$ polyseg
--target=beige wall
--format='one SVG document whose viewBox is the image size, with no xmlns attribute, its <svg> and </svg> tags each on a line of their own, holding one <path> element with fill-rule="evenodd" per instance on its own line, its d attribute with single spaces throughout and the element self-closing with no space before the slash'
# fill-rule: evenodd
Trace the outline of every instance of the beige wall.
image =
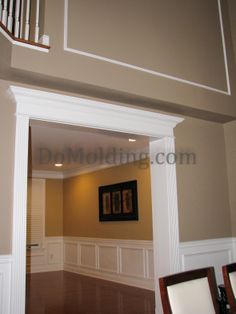
<svg viewBox="0 0 236 314">
<path fill-rule="evenodd" d="M 228 178 L 229 188 L 229 197 L 231 213 L 231 220 L 232 232 L 233 236 L 236 236 L 236 121 L 231 122 L 224 125 L 225 138 L 225 142 L 227 161 Z"/>
<path fill-rule="evenodd" d="M 45 217 L 45 235 L 48 236 L 63 236 L 63 180 L 51 179 L 46 179 L 46 194 Z"/>
<path fill-rule="evenodd" d="M 223 125 L 190 118 L 186 118 L 186 121 L 175 128 L 176 144 L 177 151 L 193 151 L 196 155 L 196 165 L 177 165 L 178 196 L 179 204 L 180 237 L 181 241 L 187 241 L 226 237 L 231 235 L 230 214 L 228 195 L 228 190 L 225 151 Z"/>
<path fill-rule="evenodd" d="M 64 195 L 63 199 L 64 207 L 64 236 L 98 237 L 103 238 L 152 240 L 152 229 L 150 179 L 150 173 L 149 169 L 140 169 L 134 163 L 101 170 L 96 172 L 75 177 L 64 180 Z M 133 180 L 138 180 L 138 193 L 139 215 L 139 221 L 112 222 L 99 222 L 98 209 L 98 187 L 100 186 Z"/>
<path fill-rule="evenodd" d="M 7 254 L 11 253 L 11 245 L 12 223 L 12 216 L 13 194 L 13 180 L 14 158 L 14 150 L 15 128 L 15 118 L 14 114 L 15 110 L 15 107 L 6 93 L 8 85 L 2 81 L 0 81 L 0 145 L 1 149 L 0 158 L 0 223 L 0 254 Z"/>
<path fill-rule="evenodd" d="M 154 108 L 159 110 L 176 112 L 211 119 L 217 119 L 223 121 L 236 117 L 236 110 L 234 103 L 236 96 L 235 90 L 230 96 L 213 89 L 226 90 L 226 81 L 225 68 L 217 1 L 213 0 L 194 0 L 184 1 L 160 0 L 136 1 L 135 11 L 131 1 L 95 1 L 69 0 L 69 8 L 68 43 L 70 48 L 98 55 L 169 75 L 172 79 L 146 72 L 63 50 L 64 26 L 64 0 L 47 0 L 45 6 L 45 33 L 50 35 L 50 53 L 43 53 L 16 46 L 12 48 L 11 68 L 21 73 L 20 79 L 29 82 L 38 79 L 38 85 L 54 88 L 135 105 Z M 227 2 L 222 2 L 223 12 L 225 20 L 225 36 L 231 85 L 235 86 L 235 77 L 236 73 L 233 61 L 232 41 L 228 27 L 228 22 L 225 7 Z M 191 81 L 205 86 L 196 86 L 186 83 Z M 213 91 L 203 87 L 211 86 Z M 18 79 L 15 74 L 12 79 Z M 107 7 L 109 2 L 109 11 Z"/>
</svg>

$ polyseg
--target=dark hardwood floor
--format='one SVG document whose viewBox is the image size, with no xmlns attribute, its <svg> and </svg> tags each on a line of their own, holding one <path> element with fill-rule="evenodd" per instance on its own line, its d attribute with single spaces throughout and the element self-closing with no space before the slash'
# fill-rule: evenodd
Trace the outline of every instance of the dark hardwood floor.
<svg viewBox="0 0 236 314">
<path fill-rule="evenodd" d="M 60 271 L 27 275 L 27 283 L 26 314 L 85 314 L 155 314 L 155 301 L 154 292 L 150 291 L 131 287 L 102 280 L 92 278 L 67 272 Z"/>
</svg>

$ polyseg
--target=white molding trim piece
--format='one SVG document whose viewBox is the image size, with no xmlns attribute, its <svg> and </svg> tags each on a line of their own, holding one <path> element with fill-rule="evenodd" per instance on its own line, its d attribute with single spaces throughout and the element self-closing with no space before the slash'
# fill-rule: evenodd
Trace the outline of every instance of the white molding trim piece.
<svg viewBox="0 0 236 314">
<path fill-rule="evenodd" d="M 137 134 L 160 138 L 158 137 L 169 136 L 173 137 L 173 128 L 185 119 L 182 118 L 139 109 L 130 108 L 105 102 L 71 96 L 15 86 L 10 86 L 10 90 L 15 99 L 17 106 L 17 114 L 26 115 L 33 119 L 44 121 L 55 122 L 114 131 L 132 134 Z"/>
<path fill-rule="evenodd" d="M 221 239 L 199 240 L 201 241 L 184 242 L 180 243 L 181 267 L 181 271 L 210 266 L 214 266 L 217 280 L 218 284 L 223 284 L 222 270 L 222 266 L 236 261 L 235 256 L 236 250 L 235 252 L 236 247 L 234 247 L 234 238 L 219 238 Z"/>
<path fill-rule="evenodd" d="M 16 119 L 16 127 L 15 150 L 16 157 L 14 167 L 14 182 L 13 205 L 13 224 L 12 247 L 12 265 L 11 288 L 11 307 L 10 314 L 17 314 L 15 313 L 24 314 L 25 312 L 25 293 L 26 271 L 26 237 L 27 193 L 27 181 L 28 159 L 28 147 L 29 117 L 27 116 L 18 115 Z"/>
<path fill-rule="evenodd" d="M 17 41 L 13 39 L 0 27 L 0 32 L 7 40 L 11 42 L 11 44 L 22 47 L 31 49 L 36 50 L 41 52 L 45 52 L 48 53 L 49 51 L 49 49 L 37 46 L 30 44 L 29 44 L 22 42 Z"/>
<path fill-rule="evenodd" d="M 10 312 L 10 305 L 11 277 L 11 270 L 12 256 L 10 255 L 0 255 L 0 314 L 9 314 Z"/>
<path fill-rule="evenodd" d="M 207 85 L 188 80 L 156 71 L 150 69 L 144 68 L 131 64 L 112 59 L 102 56 L 71 48 L 68 47 L 68 0 L 64 0 L 64 51 L 68 51 L 68 52 L 77 54 L 102 61 L 114 64 L 120 66 L 143 72 L 156 76 L 176 81 L 182 83 L 194 86 L 200 88 L 227 95 L 231 95 L 230 82 L 229 76 L 228 65 L 227 55 L 225 42 L 223 22 L 221 4 L 220 0 L 216 0 L 218 4 L 219 20 L 221 32 L 221 36 L 223 49 L 224 59 L 225 71 L 225 75 L 227 87 L 227 90 L 223 90 Z"/>
<path fill-rule="evenodd" d="M 53 171 L 37 170 L 33 170 L 32 173 L 32 177 L 35 178 L 52 179 L 63 179 L 64 177 L 63 172 L 59 171 L 61 172 Z"/>
<path fill-rule="evenodd" d="M 142 288 L 154 290 L 154 281 L 153 277 L 149 277 L 147 274 L 151 273 L 149 267 L 148 252 L 153 250 L 153 241 L 131 240 L 108 239 L 96 238 L 68 237 L 64 237 L 64 270 L 93 277 Z M 109 254 L 110 259 L 103 259 Z M 106 267 L 102 267 L 105 260 Z M 141 268 L 136 269 L 138 264 Z M 138 253 L 138 255 L 133 255 L 133 253 Z M 122 271 L 125 267 L 126 271 Z"/>
<path fill-rule="evenodd" d="M 183 118 L 137 109 L 120 106 L 109 103 L 31 89 L 14 86 L 10 86 L 9 93 L 16 104 L 16 132 L 15 155 L 14 184 L 13 225 L 13 264 L 11 292 L 11 314 L 24 314 L 25 310 L 25 284 L 26 214 L 27 180 L 28 148 L 28 131 L 30 119 L 95 128 L 133 134 L 145 135 L 150 137 L 152 154 L 158 153 L 158 146 L 152 145 L 153 138 L 160 139 L 165 138 L 163 142 L 171 144 L 164 147 L 171 147 L 174 153 L 174 141 L 173 130 L 177 124 L 183 122 Z M 168 273 L 177 268 L 178 246 L 178 237 L 174 238 L 175 232 L 178 228 L 178 212 L 176 180 L 176 171 L 174 166 L 165 167 L 157 165 L 157 167 L 151 167 L 153 191 L 152 202 L 153 211 L 159 213 L 158 220 L 154 219 L 153 226 L 154 233 L 161 224 L 169 227 L 164 232 L 161 237 L 154 237 L 154 251 L 157 252 L 164 242 L 166 249 L 171 251 L 174 247 L 174 253 L 169 254 L 175 259 L 166 261 L 157 259 L 158 255 L 154 253 L 154 261 L 155 269 L 167 269 L 166 264 L 169 268 Z M 160 299 L 156 298 L 156 313 L 162 313 Z M 155 284 L 156 295 L 159 295 L 159 284 L 157 278 Z M 162 189 L 163 182 L 171 185 L 167 189 Z M 165 212 L 172 213 L 172 217 L 166 216 Z"/>
</svg>

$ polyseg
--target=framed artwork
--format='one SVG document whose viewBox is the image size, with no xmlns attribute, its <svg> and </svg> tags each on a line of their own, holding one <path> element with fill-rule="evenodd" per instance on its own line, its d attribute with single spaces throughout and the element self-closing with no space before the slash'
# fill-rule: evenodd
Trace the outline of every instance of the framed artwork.
<svg viewBox="0 0 236 314">
<path fill-rule="evenodd" d="M 137 187 L 137 181 L 136 180 L 114 184 L 113 185 L 101 186 L 99 188 L 99 221 L 117 221 L 134 220 L 138 220 L 138 210 Z"/>
</svg>

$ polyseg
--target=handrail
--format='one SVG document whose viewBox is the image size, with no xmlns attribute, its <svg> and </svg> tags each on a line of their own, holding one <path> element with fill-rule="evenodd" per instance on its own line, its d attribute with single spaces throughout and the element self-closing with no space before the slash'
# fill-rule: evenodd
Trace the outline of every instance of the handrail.
<svg viewBox="0 0 236 314">
<path fill-rule="evenodd" d="M 27 0 L 0 0 L 0 27 L 15 41 L 27 43 L 31 45 L 41 46 L 45 47 L 49 49 L 49 36 L 44 35 L 40 30 L 40 12 L 41 12 L 40 8 L 41 4 L 40 0 L 33 0 L 35 1 Z"/>
</svg>

